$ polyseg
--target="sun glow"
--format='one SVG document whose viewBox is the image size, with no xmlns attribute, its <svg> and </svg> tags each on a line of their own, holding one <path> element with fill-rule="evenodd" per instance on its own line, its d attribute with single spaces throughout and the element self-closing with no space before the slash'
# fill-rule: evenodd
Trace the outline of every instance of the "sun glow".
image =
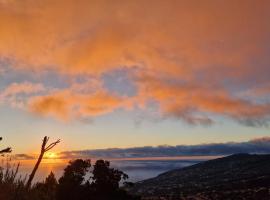
<svg viewBox="0 0 270 200">
<path fill-rule="evenodd" d="M 50 152 L 46 154 L 45 157 L 45 158 L 50 159 L 54 159 L 58 158 L 58 157 L 57 153 L 53 152 Z"/>
</svg>

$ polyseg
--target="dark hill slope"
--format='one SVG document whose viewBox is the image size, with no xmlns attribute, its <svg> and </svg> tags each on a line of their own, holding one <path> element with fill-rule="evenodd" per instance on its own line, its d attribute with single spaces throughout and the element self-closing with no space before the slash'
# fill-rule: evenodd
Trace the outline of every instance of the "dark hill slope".
<svg viewBox="0 0 270 200">
<path fill-rule="evenodd" d="M 144 198 L 155 199 L 154 197 L 165 197 L 165 199 L 186 199 L 187 195 L 191 199 L 252 199 L 270 199 L 269 189 L 270 187 L 270 155 L 260 155 L 238 154 L 204 162 L 188 167 L 171 171 L 161 174 L 157 177 L 136 183 L 130 192 L 142 195 Z"/>
</svg>

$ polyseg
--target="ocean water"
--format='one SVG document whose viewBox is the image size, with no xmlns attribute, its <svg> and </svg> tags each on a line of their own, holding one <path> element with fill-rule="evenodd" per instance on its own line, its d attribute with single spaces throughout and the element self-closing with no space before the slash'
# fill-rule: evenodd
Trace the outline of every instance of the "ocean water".
<svg viewBox="0 0 270 200">
<path fill-rule="evenodd" d="M 204 156 L 200 157 L 165 157 L 143 158 L 121 159 L 105 159 L 110 161 L 112 167 L 119 169 L 126 173 L 129 177 L 128 181 L 135 182 L 154 177 L 160 174 L 173 169 L 177 169 L 189 166 L 207 160 L 211 159 L 216 157 Z M 52 159 L 45 159 L 41 164 L 37 172 L 35 177 L 34 182 L 43 181 L 46 177 L 51 171 L 55 173 L 56 177 L 58 178 L 63 174 L 63 170 L 68 163 L 68 160 Z M 23 178 L 27 177 L 31 171 L 35 163 L 35 160 L 22 160 L 18 161 L 14 161 L 11 163 L 11 167 L 15 167 L 18 162 L 20 162 L 19 172 L 19 176 Z M 6 168 L 5 162 L 1 163 L 2 168 Z M 92 164 L 94 164 L 95 160 L 92 160 Z"/>
</svg>

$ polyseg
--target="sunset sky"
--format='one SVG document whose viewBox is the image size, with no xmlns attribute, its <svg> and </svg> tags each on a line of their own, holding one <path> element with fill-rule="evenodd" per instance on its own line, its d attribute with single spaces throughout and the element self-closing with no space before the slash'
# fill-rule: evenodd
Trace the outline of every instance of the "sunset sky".
<svg viewBox="0 0 270 200">
<path fill-rule="evenodd" d="M 78 150 L 116 147 L 120 148 L 145 146 L 212 143 L 232 141 L 240 142 L 262 137 L 269 136 L 270 104 L 270 0 L 175 0 L 15 0 L 0 0 L 0 135 L 4 138 L 0 147 L 11 146 L 15 153 L 38 152 L 42 137 L 47 135 L 54 139 L 60 138 L 62 141 L 55 151 Z"/>
</svg>

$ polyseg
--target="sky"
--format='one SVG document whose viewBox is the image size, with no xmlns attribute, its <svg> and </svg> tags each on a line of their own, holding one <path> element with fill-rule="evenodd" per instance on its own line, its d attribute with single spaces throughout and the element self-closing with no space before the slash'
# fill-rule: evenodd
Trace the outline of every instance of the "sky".
<svg viewBox="0 0 270 200">
<path fill-rule="evenodd" d="M 210 143 L 247 142 L 256 138 L 263 138 L 269 136 L 270 107 L 270 23 L 270 1 L 266 0 L 257 1 L 253 0 L 166 0 L 132 1 L 117 0 L 113 1 L 105 0 L 41 0 L 0 0 L 0 134 L 4 139 L 0 146 L 10 145 L 16 153 L 38 152 L 42 137 L 48 135 L 52 140 L 60 138 L 62 142 L 57 146 L 56 151 L 63 151 L 110 148 L 123 148 L 165 145 L 189 145 Z"/>
</svg>

